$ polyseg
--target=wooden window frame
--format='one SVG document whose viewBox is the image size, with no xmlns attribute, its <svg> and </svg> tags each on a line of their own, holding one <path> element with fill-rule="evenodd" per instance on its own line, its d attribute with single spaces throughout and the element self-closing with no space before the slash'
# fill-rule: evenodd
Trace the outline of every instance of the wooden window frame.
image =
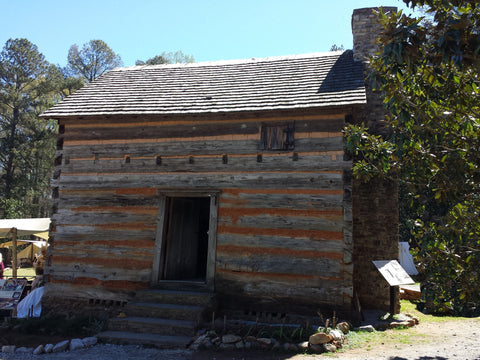
<svg viewBox="0 0 480 360">
<path fill-rule="evenodd" d="M 287 124 L 276 125 L 266 124 L 262 124 L 261 131 L 260 150 L 273 151 L 292 151 L 295 147 L 295 143 L 294 139 L 295 127 L 294 123 L 289 123 Z"/>
</svg>

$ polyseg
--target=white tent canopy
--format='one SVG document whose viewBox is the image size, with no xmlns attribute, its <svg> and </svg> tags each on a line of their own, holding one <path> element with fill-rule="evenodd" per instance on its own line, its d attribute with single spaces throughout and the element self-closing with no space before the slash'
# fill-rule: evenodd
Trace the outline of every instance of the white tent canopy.
<svg viewBox="0 0 480 360">
<path fill-rule="evenodd" d="M 4 238 L 8 237 L 13 227 L 17 229 L 17 236 L 35 235 L 44 239 L 48 240 L 48 233 L 51 221 L 50 218 L 32 218 L 28 219 L 4 219 L 0 220 L 0 238 Z"/>
<path fill-rule="evenodd" d="M 33 235 L 48 240 L 48 234 L 51 222 L 50 218 L 31 218 L 29 219 L 6 219 L 0 220 L 0 238 L 5 238 L 11 236 L 12 240 L 12 246 L 15 250 L 18 243 L 18 236 L 26 236 Z M 17 251 L 12 251 L 12 277 L 17 278 Z"/>
<path fill-rule="evenodd" d="M 34 240 L 17 240 L 17 245 L 33 244 L 35 246 L 39 248 L 41 248 L 47 246 L 47 241 L 42 240 L 38 241 Z M 8 248 L 12 246 L 13 246 L 13 241 L 6 241 L 8 242 L 0 243 L 0 248 Z"/>
</svg>

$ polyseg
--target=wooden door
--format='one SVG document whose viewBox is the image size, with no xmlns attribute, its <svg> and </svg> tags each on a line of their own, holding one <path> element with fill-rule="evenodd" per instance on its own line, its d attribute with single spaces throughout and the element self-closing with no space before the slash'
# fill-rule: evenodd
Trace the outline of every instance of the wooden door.
<svg viewBox="0 0 480 360">
<path fill-rule="evenodd" d="M 178 197 L 170 197 L 166 205 L 168 205 L 166 231 L 164 234 L 165 238 L 164 259 L 162 273 L 162 280 L 176 280 L 205 281 L 208 243 L 209 211 L 209 199 L 201 197 L 196 198 Z"/>
</svg>

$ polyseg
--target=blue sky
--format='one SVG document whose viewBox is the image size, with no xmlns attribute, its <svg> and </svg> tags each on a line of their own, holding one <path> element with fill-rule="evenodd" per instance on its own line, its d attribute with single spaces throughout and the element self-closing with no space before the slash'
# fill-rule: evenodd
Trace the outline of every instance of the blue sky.
<svg viewBox="0 0 480 360">
<path fill-rule="evenodd" d="M 133 66 L 136 60 L 146 60 L 164 51 L 169 52 L 179 50 L 194 57 L 196 62 L 288 55 L 329 51 L 333 44 L 342 45 L 347 49 L 353 48 L 350 24 L 353 9 L 384 5 L 406 9 L 401 0 L 389 0 L 385 3 L 378 0 L 180 0 L 71 0 L 0 0 L 1 17 L 0 28 L 0 41 L 2 49 L 9 38 L 26 38 L 37 46 L 49 62 L 65 66 L 69 47 L 74 44 L 81 46 L 93 39 L 103 39 L 122 59 L 125 66 Z"/>
</svg>

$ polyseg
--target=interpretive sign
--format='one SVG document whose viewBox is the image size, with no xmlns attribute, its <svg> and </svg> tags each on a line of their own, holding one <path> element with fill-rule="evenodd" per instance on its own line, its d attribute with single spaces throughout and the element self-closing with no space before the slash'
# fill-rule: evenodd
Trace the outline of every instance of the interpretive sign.
<svg viewBox="0 0 480 360">
<path fill-rule="evenodd" d="M 416 283 L 413 280 L 397 261 L 398 260 L 381 260 L 377 261 L 373 261 L 374 264 L 379 271 L 385 279 L 391 287 L 392 286 L 412 284 Z"/>
</svg>

